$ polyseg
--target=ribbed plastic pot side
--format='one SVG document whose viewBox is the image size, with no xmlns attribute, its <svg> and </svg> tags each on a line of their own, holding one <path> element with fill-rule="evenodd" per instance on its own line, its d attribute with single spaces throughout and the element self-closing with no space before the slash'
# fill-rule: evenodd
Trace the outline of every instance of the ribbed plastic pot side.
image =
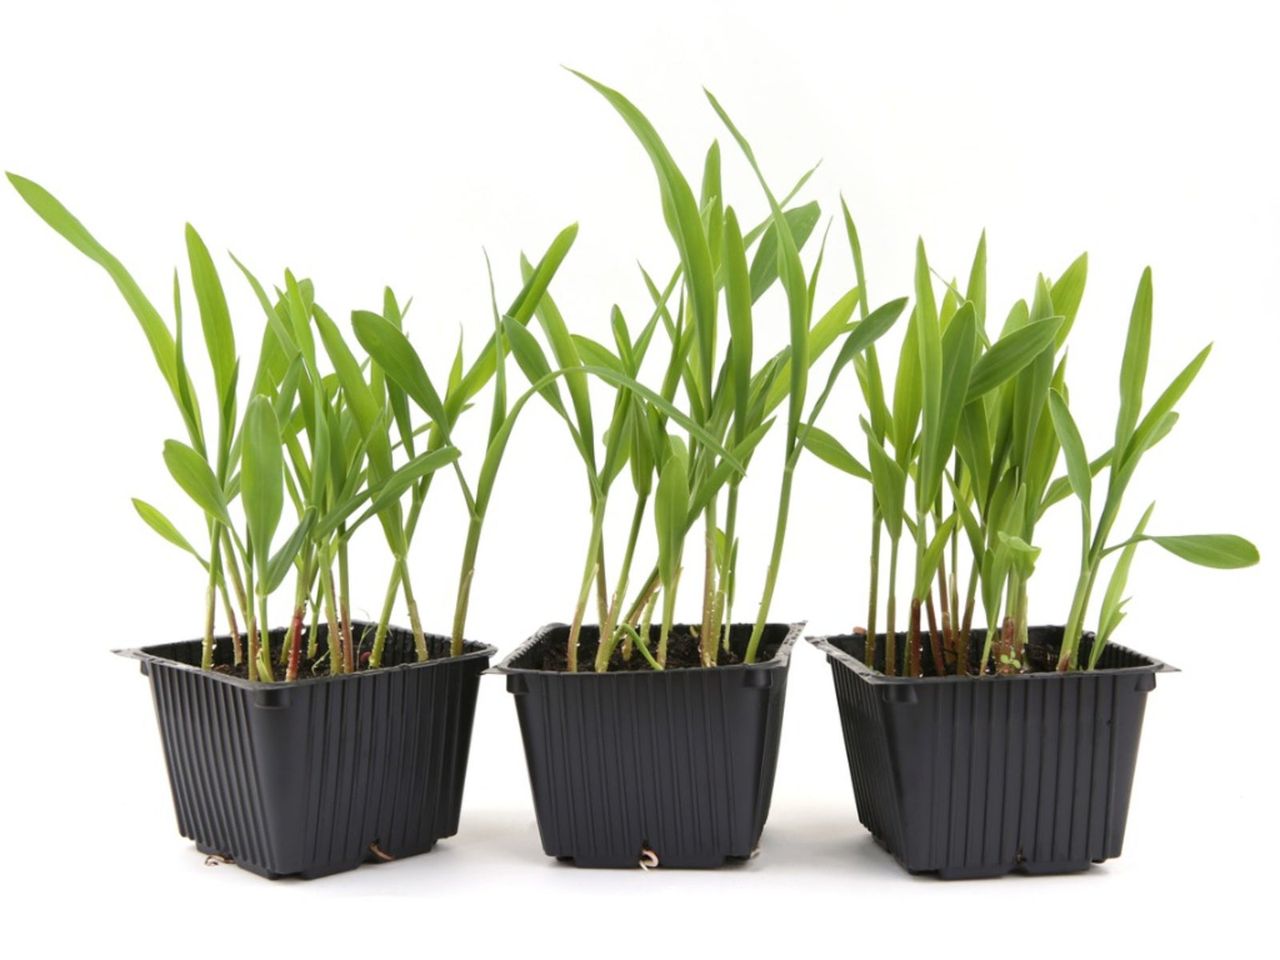
<svg viewBox="0 0 1280 960">
<path fill-rule="evenodd" d="M 496 648 L 468 642 L 461 656 L 449 657 L 449 638 L 429 634 L 430 660 L 416 662 L 412 633 L 394 627 L 388 635 L 383 668 L 345 675 L 305 677 L 294 682 L 259 683 L 199 667 L 202 641 L 189 641 L 115 652 L 136 659 L 150 681 L 180 834 L 194 841 L 201 852 L 222 856 L 261 876 L 313 878 L 352 869 L 359 865 L 423 853 L 457 832 L 479 680 Z M 217 640 L 215 664 L 231 663 L 230 637 Z M 321 650 L 328 642 L 322 625 Z M 284 631 L 273 631 L 275 644 Z"/>
<path fill-rule="evenodd" d="M 804 625 L 769 624 L 757 663 L 683 669 L 568 673 L 538 669 L 548 645 L 566 643 L 569 627 L 557 623 L 542 628 L 492 671 L 504 675 L 515 701 L 524 744 L 536 816 L 543 849 L 549 855 L 582 867 L 635 867 L 648 850 L 663 867 L 712 868 L 755 853 L 769 811 L 778 752 L 790 656 Z M 741 657 L 750 633 L 750 625 L 733 625 L 730 645 Z M 597 627 L 583 627 L 583 647 L 594 647 Z"/>
<path fill-rule="evenodd" d="M 1109 644 L 1094 671 L 1026 673 L 1008 676 L 962 676 L 890 677 L 864 663 L 864 635 L 808 638 L 830 662 L 859 819 L 882 845 L 911 873 L 935 872 L 944 879 L 998 876 L 1013 871 L 1035 874 L 1072 873 L 1121 854 L 1147 694 L 1156 687 L 1156 674 L 1175 668 L 1118 645 Z M 1062 627 L 1032 627 L 1029 644 L 1054 654 L 1061 643 Z M 984 635 L 975 631 L 971 656 L 976 661 Z M 885 650 L 884 635 L 877 636 L 877 648 Z M 906 636 L 897 636 L 900 651 Z"/>
</svg>

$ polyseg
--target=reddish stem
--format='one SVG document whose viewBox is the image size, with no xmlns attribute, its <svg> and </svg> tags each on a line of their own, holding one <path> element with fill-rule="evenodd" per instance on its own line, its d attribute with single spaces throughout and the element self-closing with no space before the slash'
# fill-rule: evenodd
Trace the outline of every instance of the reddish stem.
<svg viewBox="0 0 1280 960">
<path fill-rule="evenodd" d="M 300 605 L 295 608 L 288 639 L 289 649 L 289 656 L 285 679 L 290 682 L 296 680 L 299 672 L 301 655 L 301 635 L 305 614 L 305 605 Z"/>
<path fill-rule="evenodd" d="M 999 675 L 1011 675 L 1019 671 L 1011 661 L 1013 653 L 1016 634 L 1016 620 L 1012 617 L 1006 617 L 1003 622 L 1000 639 L 995 652 L 996 656 L 996 670 Z"/>
<path fill-rule="evenodd" d="M 926 608 L 929 630 L 930 647 L 936 676 L 942 676 L 946 674 L 946 661 L 942 646 L 942 638 L 938 627 L 932 593 L 926 597 Z"/>
<path fill-rule="evenodd" d="M 922 602 L 918 599 L 912 598 L 908 635 L 908 675 L 915 677 L 921 676 L 921 612 Z"/>
</svg>

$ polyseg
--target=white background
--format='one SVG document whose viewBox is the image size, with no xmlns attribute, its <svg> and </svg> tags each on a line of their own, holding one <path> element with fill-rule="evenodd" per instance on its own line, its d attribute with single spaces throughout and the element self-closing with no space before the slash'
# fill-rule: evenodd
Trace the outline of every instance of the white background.
<svg viewBox="0 0 1280 960">
<path fill-rule="evenodd" d="M 807 192 L 832 213 L 843 190 L 860 224 L 874 302 L 909 292 L 914 238 L 922 233 L 941 272 L 964 276 L 980 229 L 989 230 L 992 315 L 1088 249 L 1090 282 L 1071 348 L 1073 405 L 1091 451 L 1109 444 L 1124 329 L 1140 269 L 1155 268 L 1156 321 L 1149 382 L 1154 393 L 1209 339 L 1218 342 L 1173 434 L 1143 465 L 1121 527 L 1158 496 L 1153 531 L 1248 533 L 1263 550 L 1264 564 L 1242 573 L 1204 572 L 1151 549 L 1135 562 L 1130 616 L 1116 639 L 1183 667 L 1151 696 L 1124 857 L 1079 876 L 953 884 L 906 876 L 857 823 L 826 664 L 808 645 L 796 651 L 772 816 L 756 861 L 712 873 L 580 872 L 545 859 L 538 844 L 514 711 L 499 679 L 482 686 L 461 832 L 429 855 L 311 883 L 267 883 L 231 867 L 212 868 L 176 833 L 149 697 L 135 667 L 106 651 L 198 635 L 203 587 L 199 569 L 141 527 L 127 498 L 142 495 L 197 530 L 196 515 L 166 478 L 159 447 L 182 428 L 134 321 L 104 275 L 37 220 L 7 187 L 0 191 L 0 340 L 5 520 L 0 585 L 15 628 L 5 646 L 3 844 L 8 884 L 4 937 L 35 956 L 56 944 L 122 942 L 136 955 L 321 944 L 388 953 L 486 950 L 763 953 L 766 949 L 943 949 L 950 955 L 1178 946 L 1261 953 L 1275 861 L 1274 629 L 1276 280 L 1280 253 L 1275 26 L 1264 6 L 1021 5 L 588 3 L 400 9 L 379 4 L 6 4 L 0 36 L 0 165 L 44 182 L 121 258 L 167 315 L 170 270 L 183 262 L 182 223 L 195 222 L 220 260 L 245 354 L 254 356 L 261 317 L 222 251 L 230 248 L 263 276 L 310 275 L 331 315 L 378 303 L 383 283 L 416 297 L 410 333 L 443 379 L 461 326 L 472 355 L 490 323 L 482 246 L 493 256 L 503 304 L 518 290 L 517 253 L 539 254 L 560 227 L 577 220 L 582 234 L 552 288 L 573 328 L 605 340 L 611 303 L 638 318 L 647 302 L 634 262 L 662 274 L 674 262 L 647 159 L 608 105 L 558 65 L 575 65 L 622 89 L 646 110 L 693 179 L 718 125 L 699 88 L 712 87 L 749 137 L 775 186 L 824 161 Z M 469 634 L 508 650 L 543 622 L 569 617 L 588 525 L 582 474 L 563 428 L 537 408 L 510 449 L 483 547 Z M 864 618 L 866 488 L 812 460 L 801 471 L 774 619 L 808 619 L 813 632 L 842 632 Z M 437 483 L 412 560 L 428 626 L 447 627 L 463 529 L 457 492 Z M 756 458 L 745 504 L 740 614 L 752 617 L 768 548 L 779 453 L 778 438 Z M 1069 506 L 1043 525 L 1032 621 L 1064 620 L 1079 529 Z M 356 602 L 372 614 L 381 597 L 386 561 L 372 532 L 357 549 Z M 738 154 L 725 144 L 727 195 L 753 223 L 765 210 Z M 853 280 L 837 227 L 818 300 L 829 305 Z M 860 408 L 849 380 L 823 425 L 852 444 Z M 782 344 L 786 308 L 776 293 L 760 305 L 761 347 Z"/>
</svg>

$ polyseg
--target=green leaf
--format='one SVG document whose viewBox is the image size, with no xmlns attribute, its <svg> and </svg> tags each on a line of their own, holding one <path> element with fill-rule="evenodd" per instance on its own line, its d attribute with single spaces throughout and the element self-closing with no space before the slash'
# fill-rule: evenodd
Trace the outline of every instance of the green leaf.
<svg viewBox="0 0 1280 960">
<path fill-rule="evenodd" d="M 1048 403 L 1052 421 L 1066 461 L 1068 479 L 1072 490 L 1081 502 L 1087 532 L 1090 526 L 1089 518 L 1091 510 L 1092 470 L 1079 430 L 1062 394 L 1055 390 L 1050 390 Z"/>
<path fill-rule="evenodd" d="M 921 385 L 916 310 L 912 310 L 900 350 L 894 390 L 891 429 L 888 434 L 894 446 L 898 463 L 904 466 L 910 458 L 921 410 Z"/>
<path fill-rule="evenodd" d="M 1210 343 L 1177 375 L 1152 406 L 1134 431 L 1124 452 L 1121 469 L 1131 469 L 1136 463 L 1136 458 L 1156 444 L 1165 435 L 1155 436 L 1157 430 L 1164 429 L 1164 421 L 1194 380 L 1207 359 L 1212 347 Z"/>
<path fill-rule="evenodd" d="M 905 514 L 905 494 L 906 474 L 901 466 L 890 456 L 876 439 L 869 423 L 861 419 L 861 424 L 868 440 L 869 464 L 875 498 L 891 538 L 896 541 L 900 538 Z"/>
<path fill-rule="evenodd" d="M 214 520 L 228 527 L 232 526 L 228 508 L 226 495 L 205 458 L 187 445 L 175 440 L 166 440 L 164 447 L 163 458 L 170 473 L 179 486 Z"/>
<path fill-rule="evenodd" d="M 981 235 L 974 255 L 965 296 L 974 306 L 979 331 L 985 331 L 987 298 L 987 249 L 985 229 Z M 985 342 L 985 333 L 982 340 Z"/>
<path fill-rule="evenodd" d="M 966 301 L 957 311 L 941 340 L 941 365 L 940 401 L 933 430 L 923 434 L 924 454 L 918 467 L 917 486 L 920 493 L 919 504 L 926 507 L 935 503 L 941 491 L 943 474 L 956 446 L 956 440 L 966 403 L 966 398 L 977 341 L 976 313 L 971 302 Z"/>
<path fill-rule="evenodd" d="M 957 521 L 957 516 L 953 512 L 943 523 L 938 526 L 933 537 L 925 548 L 917 569 L 913 599 L 922 600 L 928 595 L 931 585 L 934 580 L 946 546 Z"/>
<path fill-rule="evenodd" d="M 385 371 L 388 377 L 415 402 L 441 430 L 446 439 L 451 426 L 439 394 L 432 383 L 418 354 L 403 332 L 383 317 L 371 312 L 357 310 L 352 313 L 352 325 L 357 340 L 377 365 Z"/>
<path fill-rule="evenodd" d="M 594 340 L 583 335 L 573 334 L 572 338 L 579 358 L 578 365 L 583 361 L 595 366 L 604 366 L 624 374 L 628 372 L 622 360 L 605 346 Z"/>
<path fill-rule="evenodd" d="M 574 412 L 578 432 L 581 438 L 581 447 L 588 465 L 595 469 L 594 428 L 590 399 L 585 375 L 573 369 L 582 363 L 575 341 L 551 295 L 547 292 L 543 294 L 536 308 L 535 313 L 550 345 L 558 366 L 567 371 L 564 378 Z M 522 270 L 527 280 L 532 277 L 532 266 L 522 258 Z"/>
<path fill-rule="evenodd" d="M 725 210 L 724 254 L 726 303 L 731 339 L 730 350 L 731 380 L 735 403 L 734 416 L 736 439 L 741 440 L 748 428 L 747 420 L 749 407 L 753 340 L 752 298 L 744 245 L 735 211 L 730 207 Z"/>
<path fill-rule="evenodd" d="M 179 386 L 174 358 L 174 342 L 169 330 L 162 318 L 123 265 L 95 239 L 77 218 L 44 188 L 32 181 L 13 173 L 7 173 L 8 179 L 25 202 L 51 227 L 81 252 L 104 269 L 114 282 L 140 324 L 151 348 L 156 363 L 169 386 L 175 400 L 179 400 Z"/>
<path fill-rule="evenodd" d="M 537 305 L 571 248 L 578 233 L 578 224 L 572 224 L 557 235 L 505 315 L 521 325 L 526 325 L 532 316 Z M 449 394 L 446 404 L 451 422 L 457 417 L 466 403 L 480 391 L 495 373 L 499 347 L 492 336 L 463 378 L 459 388 Z"/>
<path fill-rule="evenodd" d="M 858 306 L 860 293 L 856 287 L 846 292 L 810 329 L 805 352 L 809 366 L 813 365 L 848 327 L 851 319 Z M 771 371 L 767 366 L 756 374 L 752 385 L 772 377 L 768 390 L 764 394 L 765 402 L 759 416 L 771 413 L 789 395 L 791 382 L 791 351 L 789 347 L 774 357 L 778 364 Z"/>
<path fill-rule="evenodd" d="M 1133 304 L 1120 376 L 1120 406 L 1117 422 L 1114 449 L 1123 451 L 1127 449 L 1140 415 L 1150 347 L 1152 316 L 1152 281 L 1151 270 L 1148 266 L 1143 272 Z"/>
<path fill-rule="evenodd" d="M 872 479 L 869 469 L 854 457 L 836 438 L 816 427 L 810 426 L 803 436 L 804 446 L 821 460 L 842 471 L 858 478 L 868 480 Z"/>
<path fill-rule="evenodd" d="M 778 278 L 778 235 L 776 225 L 771 222 L 762 236 L 751 261 L 749 277 L 750 297 L 752 303 L 758 300 L 773 284 Z M 784 215 L 797 248 L 802 248 L 812 233 L 821 215 L 820 206 L 816 201 L 786 210 Z"/>
<path fill-rule="evenodd" d="M 770 206 L 773 226 L 778 238 L 778 274 L 788 300 L 791 360 L 789 371 L 787 450 L 789 455 L 796 447 L 807 385 L 810 360 L 808 353 L 809 327 L 811 304 L 803 265 L 800 260 L 797 243 L 786 217 L 768 185 L 749 144 L 711 92 L 703 90 L 711 105 L 733 137 L 754 172 Z"/>
<path fill-rule="evenodd" d="M 985 548 L 985 541 L 981 527 L 970 506 L 969 499 L 959 488 L 956 484 L 950 473 L 946 473 L 946 479 L 952 495 L 956 514 L 958 515 L 969 542 L 975 563 L 981 564 Z"/>
<path fill-rule="evenodd" d="M 702 515 L 712 496 L 716 494 L 738 471 L 730 460 L 720 460 L 698 486 L 691 503 L 687 526 L 691 527 Z M 761 440 L 766 436 L 776 420 L 771 418 L 759 424 L 734 446 L 732 453 L 735 461 L 747 465 Z"/>
<path fill-rule="evenodd" d="M 1000 544 L 1009 550 L 1013 566 L 1023 578 L 1029 577 L 1034 570 L 1034 565 L 1040 554 L 1041 550 L 1028 544 L 1021 538 L 1003 531 L 999 531 L 998 536 Z"/>
<path fill-rule="evenodd" d="M 672 438 L 670 451 L 661 469 L 654 504 L 654 513 L 657 532 L 660 576 L 664 589 L 674 589 L 681 562 L 689 501 L 688 460 L 687 454 L 678 438 Z"/>
<path fill-rule="evenodd" d="M 509 319 L 504 322 L 504 326 L 511 352 L 530 383 L 546 382 L 540 391 L 544 399 L 560 416 L 569 421 L 568 413 L 564 406 L 555 380 L 547 377 L 552 371 L 544 353 L 533 334 L 515 321 Z M 573 366 L 577 367 L 581 365 L 580 361 Z"/>
<path fill-rule="evenodd" d="M 615 386 L 624 388 L 643 399 L 661 413 L 681 426 L 706 447 L 727 460 L 741 473 L 745 469 L 741 463 L 723 444 L 717 437 L 703 426 L 692 419 L 659 394 L 633 379 L 608 368 L 583 365 L 582 370 Z"/>
<path fill-rule="evenodd" d="M 270 558 L 265 569 L 265 583 L 262 590 L 263 595 L 273 593 L 282 583 L 290 568 L 294 566 L 316 522 L 317 512 L 316 507 L 307 507 L 302 516 L 298 525 L 292 532 L 283 545 Z"/>
<path fill-rule="evenodd" d="M 678 250 L 691 300 L 694 327 L 697 332 L 700 356 L 704 366 L 705 380 L 709 382 L 716 310 L 716 288 L 711 256 L 698 205 L 688 183 L 652 124 L 625 96 L 579 72 L 570 70 L 603 96 L 627 123 L 649 156 L 659 182 L 665 222 Z"/>
<path fill-rule="evenodd" d="M 281 516 L 283 505 L 283 463 L 279 425 L 270 401 L 262 396 L 256 396 L 248 404 L 242 431 L 243 439 L 241 455 L 240 493 L 256 564 L 263 576 L 268 568 L 270 545 Z M 259 590 L 263 596 L 268 591 Z"/>
<path fill-rule="evenodd" d="M 1177 556 L 1194 564 L 1219 569 L 1233 569 L 1251 566 L 1259 562 L 1260 557 L 1257 548 L 1249 541 L 1239 536 L 1228 534 L 1202 534 L 1198 535 L 1164 536 L 1151 536 L 1145 537 Z"/>
<path fill-rule="evenodd" d="M 208 563 L 168 519 L 163 513 L 153 506 L 137 498 L 133 498 L 132 503 L 137 513 L 148 526 L 165 540 L 192 555 L 207 569 Z"/>
<path fill-rule="evenodd" d="M 1125 546 L 1109 580 L 1101 605 L 1098 630 L 1088 663 L 1089 669 L 1093 669 L 1123 616 L 1124 594 L 1133 558 L 1139 543 L 1155 507 L 1153 502 L 1144 513 L 1134 531 L 1129 543 Z"/>
<path fill-rule="evenodd" d="M 1051 294 L 1054 312 L 1063 317 L 1063 323 L 1056 336 L 1056 348 L 1061 349 L 1075 321 L 1084 294 L 1087 277 L 1088 257 L 1087 253 L 1082 253 L 1051 286 Z"/>
<path fill-rule="evenodd" d="M 1032 361 L 1042 354 L 1054 340 L 1063 323 L 1063 317 L 1049 317 L 1041 320 L 1032 321 L 1004 335 L 974 363 L 967 396 L 970 401 L 986 393 L 1019 373 Z"/>
<path fill-rule="evenodd" d="M 224 291 L 215 266 L 205 244 L 192 225 L 186 224 L 185 235 L 193 287 L 196 295 L 207 350 L 212 367 L 217 395 L 221 408 L 231 387 L 237 359 L 234 335 Z"/>
<path fill-rule="evenodd" d="M 349 525 L 345 533 L 348 538 L 372 516 L 379 515 L 390 506 L 398 501 L 409 488 L 419 480 L 456 461 L 461 452 L 453 446 L 443 446 L 420 455 L 394 472 L 378 485 L 376 489 L 366 491 L 326 516 L 322 529 L 327 533 L 343 522 L 367 497 L 370 501 L 369 506 L 358 519 Z"/>
<path fill-rule="evenodd" d="M 812 428 L 834 388 L 841 372 L 856 357 L 868 349 L 893 326 L 901 314 L 907 302 L 905 298 L 900 298 L 878 308 L 863 320 L 855 324 L 846 337 L 834 363 L 830 369 L 827 382 L 814 405 L 805 427 L 800 431 L 800 443 L 804 445 L 806 432 Z M 792 455 L 798 457 L 799 447 Z"/>
</svg>

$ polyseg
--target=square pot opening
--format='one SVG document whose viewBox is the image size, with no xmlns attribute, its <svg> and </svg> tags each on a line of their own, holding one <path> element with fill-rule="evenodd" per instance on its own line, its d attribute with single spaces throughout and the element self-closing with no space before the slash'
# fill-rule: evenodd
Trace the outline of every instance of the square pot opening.
<svg viewBox="0 0 1280 960">
<path fill-rule="evenodd" d="M 877 633 L 876 638 L 874 664 L 866 663 L 867 638 L 862 633 L 813 638 L 814 643 L 829 654 L 845 660 L 860 673 L 884 682 L 908 682 L 922 679 L 918 678 L 887 675 L 884 671 L 888 646 L 885 633 Z M 1057 675 L 1056 664 L 1064 630 L 1060 624 L 1028 627 L 1028 640 L 1025 655 L 1031 671 L 1002 678 Z M 1115 643 L 1108 643 L 1100 657 L 1094 672 L 1116 670 L 1146 670 L 1167 671 L 1175 669 L 1160 661 Z M 951 670 L 945 674 L 938 675 L 930 650 L 928 632 L 922 632 L 923 651 L 920 660 L 923 679 L 946 680 L 976 679 L 986 633 L 985 629 L 974 629 L 969 640 L 967 675 L 956 676 Z M 907 644 L 907 633 L 900 632 L 895 635 L 896 662 L 901 663 Z M 1086 633 L 1082 647 L 1082 656 L 1087 656 L 1093 645 L 1093 633 Z M 997 679 L 988 674 L 983 680 Z"/>
<path fill-rule="evenodd" d="M 722 651 L 720 663 L 715 667 L 669 667 L 665 673 L 683 673 L 702 670 L 753 669 L 787 664 L 793 646 L 799 635 L 801 625 L 777 623 L 766 624 L 754 664 L 746 664 L 742 662 L 753 628 L 752 624 L 739 623 L 730 626 L 730 648 L 733 658 L 725 658 Z M 527 671 L 543 673 L 564 673 L 564 669 L 553 666 L 555 659 L 547 654 L 563 649 L 567 643 L 570 629 L 569 625 L 557 623 L 542 628 L 511 654 L 496 668 L 496 672 Z M 583 625 L 579 637 L 579 674 L 594 674 L 594 660 L 599 644 L 599 625 Z M 637 650 L 634 655 L 635 666 L 628 670 L 610 669 L 610 674 L 655 673 Z M 649 650 L 657 649 L 661 626 L 652 624 L 649 633 Z M 686 635 L 691 628 L 689 624 L 674 624 L 669 636 Z"/>
</svg>

